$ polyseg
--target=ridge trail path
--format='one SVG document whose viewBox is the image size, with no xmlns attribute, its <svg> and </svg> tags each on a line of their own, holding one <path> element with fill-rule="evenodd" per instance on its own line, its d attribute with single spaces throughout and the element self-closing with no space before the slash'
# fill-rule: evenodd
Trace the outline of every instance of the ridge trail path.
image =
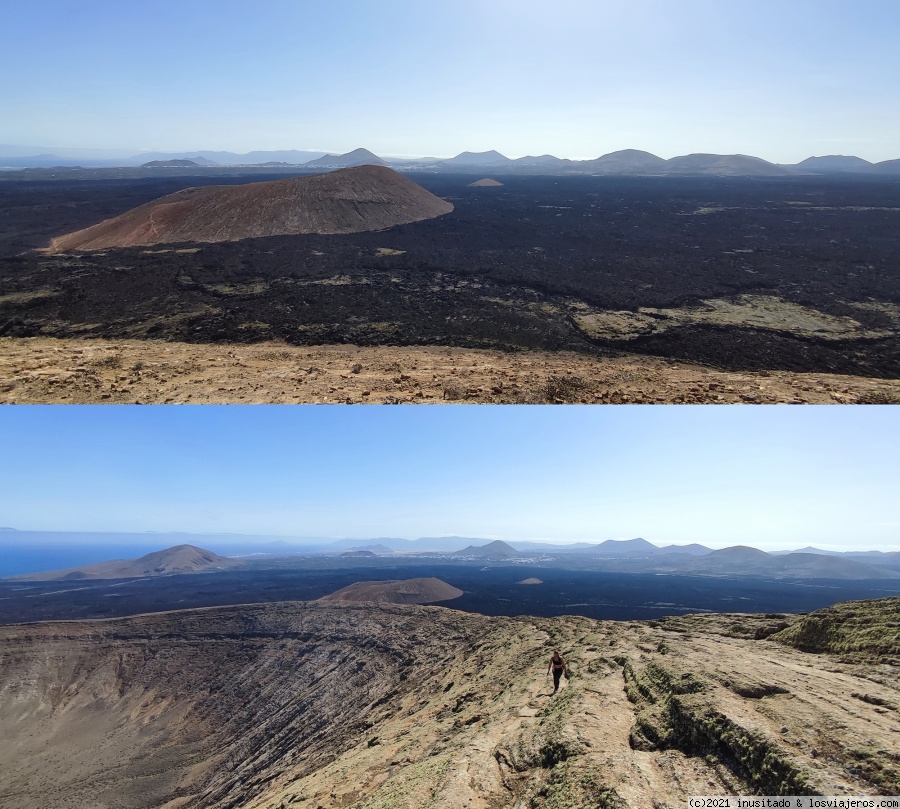
<svg viewBox="0 0 900 809">
<path fill-rule="evenodd" d="M 528 739 L 532 734 L 541 735 L 544 717 L 553 715 L 553 700 L 566 703 L 566 715 L 562 724 L 562 734 L 573 737 L 584 753 L 578 757 L 578 769 L 614 774 L 616 793 L 630 807 L 650 807 L 657 809 L 683 806 L 691 795 L 721 792 L 726 784 L 737 790 L 728 773 L 708 765 L 702 757 L 688 757 L 678 751 L 646 752 L 632 750 L 629 739 L 636 711 L 626 696 L 621 668 L 610 669 L 601 674 L 587 673 L 587 665 L 602 657 L 598 651 L 577 651 L 574 656 L 578 669 L 573 666 L 572 680 L 561 678 L 559 693 L 552 695 L 552 678 L 546 675 L 547 660 L 537 660 L 531 668 L 527 690 L 519 695 L 518 711 L 500 713 L 507 700 L 501 698 L 496 714 L 504 717 L 502 721 L 493 721 L 453 763 L 453 773 L 441 789 L 445 799 L 431 804 L 437 809 L 457 809 L 462 806 L 477 809 L 527 809 L 531 804 L 528 796 L 533 794 L 534 772 L 525 772 L 519 784 L 516 775 L 501 764 L 497 766 L 498 752 L 513 739 Z"/>
<path fill-rule="evenodd" d="M 454 665 L 454 679 L 446 692 L 453 731 L 449 734 L 447 710 L 430 708 L 424 695 L 409 696 L 400 710 L 379 728 L 375 741 L 356 747 L 302 780 L 302 787 L 288 779 L 281 794 L 286 806 L 304 809 L 410 809 L 427 806 L 431 809 L 526 809 L 544 804 L 533 802 L 553 779 L 554 765 L 541 764 L 541 756 L 561 745 L 574 754 L 555 765 L 606 789 L 614 788 L 619 800 L 632 809 L 680 809 L 690 795 L 739 793 L 741 787 L 726 770 L 709 765 L 703 757 L 689 757 L 676 750 L 645 752 L 632 750 L 629 739 L 637 711 L 626 696 L 622 668 L 610 665 L 599 646 L 610 643 L 607 634 L 584 619 L 572 619 L 577 631 L 561 633 L 558 625 L 541 621 L 522 628 L 513 641 L 487 647 L 474 668 L 483 675 L 484 685 L 468 681 L 460 691 L 459 667 Z M 558 647 L 571 666 L 572 680 L 562 679 L 559 692 L 552 696 L 552 679 L 545 674 L 551 650 Z M 246 809 L 278 809 L 271 792 L 265 801 L 251 803 Z"/>
</svg>

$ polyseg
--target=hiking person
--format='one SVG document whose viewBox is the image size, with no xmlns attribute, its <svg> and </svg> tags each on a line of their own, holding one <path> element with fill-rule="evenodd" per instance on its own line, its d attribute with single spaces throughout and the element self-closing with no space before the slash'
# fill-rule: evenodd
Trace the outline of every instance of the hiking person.
<svg viewBox="0 0 900 809">
<path fill-rule="evenodd" d="M 552 669 L 554 681 L 554 694 L 558 691 L 560 678 L 564 672 L 568 679 L 568 668 L 564 659 L 557 650 L 554 650 L 549 661 L 547 673 L 548 677 Z"/>
</svg>

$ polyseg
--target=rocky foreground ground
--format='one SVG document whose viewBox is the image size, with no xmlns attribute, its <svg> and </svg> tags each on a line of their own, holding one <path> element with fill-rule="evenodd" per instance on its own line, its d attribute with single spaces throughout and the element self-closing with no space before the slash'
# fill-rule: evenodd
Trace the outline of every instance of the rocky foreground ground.
<svg viewBox="0 0 900 809">
<path fill-rule="evenodd" d="M 900 791 L 899 599 L 849 604 L 803 617 L 776 615 L 703 615 L 644 622 L 600 622 L 582 618 L 492 618 L 436 607 L 294 602 L 182 611 L 102 621 L 62 622 L 0 626 L 0 805 L 14 807 L 216 809 L 422 809 L 683 808 L 691 795 L 754 794 L 895 795 Z M 567 658 L 573 676 L 555 696 L 545 671 L 554 647 Z"/>
<path fill-rule="evenodd" d="M 85 340 L 44 338 L 0 338 L 0 403 L 117 403 L 140 404 L 202 403 L 499 403 L 900 403 L 900 381 L 830 374 L 780 371 L 726 372 L 698 365 L 635 355 L 596 358 L 578 353 L 533 351 L 505 352 L 462 348 L 334 345 L 307 347 L 279 344 L 219 345 L 153 341 Z"/>
</svg>

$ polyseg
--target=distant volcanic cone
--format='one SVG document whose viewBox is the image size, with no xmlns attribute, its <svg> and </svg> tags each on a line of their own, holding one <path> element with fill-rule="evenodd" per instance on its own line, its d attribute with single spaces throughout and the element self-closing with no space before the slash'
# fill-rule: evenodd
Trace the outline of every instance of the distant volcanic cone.
<svg viewBox="0 0 900 809">
<path fill-rule="evenodd" d="M 360 166 L 318 175 L 241 185 L 189 188 L 161 198 L 88 228 L 52 239 L 48 253 L 191 242 L 217 242 L 278 235 L 351 233 L 376 230 L 437 217 L 453 211 L 453 206 L 392 170 L 381 166 Z"/>
<path fill-rule="evenodd" d="M 326 602 L 363 602 L 370 601 L 382 603 L 409 604 L 426 604 L 455 599 L 464 594 L 463 591 L 435 577 L 398 580 L 355 582 L 318 600 Z"/>
</svg>

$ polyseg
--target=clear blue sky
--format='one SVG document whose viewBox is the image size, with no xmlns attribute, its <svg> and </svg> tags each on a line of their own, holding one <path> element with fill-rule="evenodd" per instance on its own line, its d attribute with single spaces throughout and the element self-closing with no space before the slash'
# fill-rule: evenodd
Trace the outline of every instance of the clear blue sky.
<svg viewBox="0 0 900 809">
<path fill-rule="evenodd" d="M 239 532 L 296 536 L 356 537 L 461 535 L 505 539 L 601 540 L 642 536 L 658 544 L 699 541 L 714 548 L 745 543 L 768 550 L 815 545 L 828 548 L 900 550 L 900 513 L 897 508 L 900 410 L 887 407 L 397 407 L 60 407 L 0 408 L 0 440 L 5 461 L 0 467 L 0 525 L 26 530 Z"/>
<path fill-rule="evenodd" d="M 152 3 L 112 0 L 9 0 L 0 15 L 0 144 L 164 150 L 320 149 L 343 152 L 362 145 L 380 154 L 447 156 L 465 150 L 497 149 L 511 156 L 550 152 L 562 157 L 589 158 L 621 148 L 643 148 L 665 157 L 691 152 L 746 153 L 779 162 L 794 162 L 814 154 L 855 154 L 873 161 L 900 158 L 900 3 L 893 0 L 390 0 L 156 0 Z"/>
</svg>

